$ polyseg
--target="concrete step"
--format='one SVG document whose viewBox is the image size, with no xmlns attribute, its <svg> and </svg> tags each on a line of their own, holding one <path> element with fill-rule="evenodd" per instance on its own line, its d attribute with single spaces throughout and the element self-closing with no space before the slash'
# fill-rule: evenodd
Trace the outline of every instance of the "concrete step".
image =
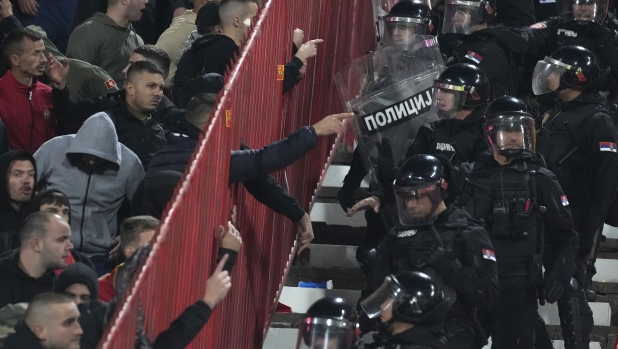
<svg viewBox="0 0 618 349">
<path fill-rule="evenodd" d="M 317 244 L 309 244 L 310 254 L 309 262 L 308 266 L 317 268 L 352 269 L 358 269 L 359 265 L 356 259 L 356 247 L 354 246 L 337 245 Z"/>
</svg>

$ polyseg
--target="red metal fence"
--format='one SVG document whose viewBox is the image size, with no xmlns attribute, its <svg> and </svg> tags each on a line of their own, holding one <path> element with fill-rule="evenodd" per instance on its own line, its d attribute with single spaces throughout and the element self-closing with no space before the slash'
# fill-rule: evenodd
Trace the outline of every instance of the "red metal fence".
<svg viewBox="0 0 618 349">
<path fill-rule="evenodd" d="M 238 224 L 244 243 L 232 275 L 232 289 L 227 297 L 215 310 L 207 325 L 192 343 L 192 348 L 261 348 L 292 256 L 295 234 L 293 224 L 284 217 L 275 214 L 252 198 L 242 187 L 228 185 L 230 149 L 238 149 L 242 138 L 251 147 L 260 147 L 291 133 L 301 126 L 314 124 L 326 115 L 344 111 L 332 79 L 334 74 L 350 60 L 363 54 L 375 46 L 370 0 L 269 0 L 261 10 L 258 21 L 220 96 L 216 112 L 194 155 L 194 159 L 180 184 L 157 233 L 152 253 L 129 289 L 127 297 L 107 329 L 99 348 L 134 348 L 137 309 L 141 307 L 146 319 L 146 331 L 152 341 L 187 307 L 202 298 L 207 280 L 214 269 L 217 249 L 217 227 L 227 222 L 232 204 L 238 205 Z M 333 145 L 333 138 L 320 141 L 317 148 L 285 170 L 291 192 L 308 211 L 313 201 L 313 194 Z M 282 96 L 282 81 L 277 81 L 277 67 L 290 59 L 293 28 L 302 28 L 306 39 L 322 38 L 318 56 L 309 60 L 306 78 L 287 95 Z M 281 183 L 285 176 L 280 172 L 274 175 Z"/>
</svg>

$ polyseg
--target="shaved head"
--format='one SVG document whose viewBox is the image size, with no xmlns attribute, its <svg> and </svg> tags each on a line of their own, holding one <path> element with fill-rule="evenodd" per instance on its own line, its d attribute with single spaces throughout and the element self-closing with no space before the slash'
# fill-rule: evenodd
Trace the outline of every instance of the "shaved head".
<svg viewBox="0 0 618 349">
<path fill-rule="evenodd" d="M 249 4 L 257 4 L 256 0 L 222 0 L 219 5 L 219 17 L 221 21 L 223 27 L 229 26 L 235 17 L 239 17 L 243 20 L 249 13 L 251 8 Z"/>
<path fill-rule="evenodd" d="M 25 323 L 39 341 L 42 347 L 46 349 L 79 349 L 81 336 L 83 332 L 78 320 L 80 316 L 77 306 L 70 297 L 59 293 L 41 293 L 33 298 L 28 307 L 25 317 Z"/>
</svg>

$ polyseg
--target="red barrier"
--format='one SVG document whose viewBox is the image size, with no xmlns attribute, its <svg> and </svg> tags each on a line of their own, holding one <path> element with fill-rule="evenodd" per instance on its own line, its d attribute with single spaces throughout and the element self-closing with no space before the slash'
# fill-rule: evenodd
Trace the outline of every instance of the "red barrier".
<svg viewBox="0 0 618 349">
<path fill-rule="evenodd" d="M 216 309 L 207 325 L 192 343 L 191 348 L 261 348 L 275 306 L 294 250 L 295 231 L 291 222 L 258 203 L 241 187 L 228 185 L 230 149 L 238 149 L 242 138 L 250 147 L 260 147 L 291 133 L 303 125 L 311 125 L 326 116 L 343 110 L 333 80 L 334 73 L 350 61 L 375 47 L 371 3 L 367 0 L 325 0 L 303 1 L 269 0 L 260 12 L 258 21 L 219 98 L 216 111 L 201 140 L 192 162 L 178 187 L 155 238 L 153 251 L 130 286 L 127 297 L 107 329 L 99 348 L 134 348 L 137 312 L 140 308 L 146 318 L 145 329 L 152 341 L 187 307 L 203 297 L 206 281 L 214 269 L 218 242 L 217 226 L 227 222 L 232 204 L 238 205 L 238 227 L 243 238 L 243 246 L 232 275 L 233 285 L 230 294 Z M 317 148 L 285 170 L 274 175 L 282 184 L 287 176 L 291 194 L 297 197 L 306 210 L 310 210 L 316 185 L 320 180 L 333 144 L 331 140 L 320 140 Z M 309 59 L 306 77 L 287 96 L 282 96 L 282 81 L 277 80 L 277 66 L 284 64 L 291 57 L 292 33 L 295 27 L 305 31 L 305 40 L 322 37 L 318 57 Z"/>
</svg>

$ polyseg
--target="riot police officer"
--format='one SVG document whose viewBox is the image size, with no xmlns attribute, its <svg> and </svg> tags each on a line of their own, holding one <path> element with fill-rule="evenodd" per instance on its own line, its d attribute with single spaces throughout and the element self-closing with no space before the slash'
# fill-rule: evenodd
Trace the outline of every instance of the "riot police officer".
<svg viewBox="0 0 618 349">
<path fill-rule="evenodd" d="M 500 292 L 495 306 L 478 312 L 486 335 L 492 334 L 492 345 L 500 348 L 533 348 L 535 344 L 535 323 L 537 316 L 537 301 L 553 303 L 559 300 L 567 288 L 574 270 L 578 239 L 568 206 L 568 202 L 554 174 L 547 170 L 541 156 L 534 153 L 535 147 L 535 128 L 534 121 L 525 104 L 516 98 L 505 96 L 497 99 L 488 105 L 483 117 L 483 127 L 485 138 L 490 148 L 478 157 L 478 162 L 461 164 L 455 171 L 453 183 L 458 192 L 455 205 L 463 208 L 473 216 L 482 218 L 494 248 L 498 269 Z M 546 274 L 542 276 L 542 264 L 545 264 Z M 546 241 L 549 253 L 544 253 Z"/>
<path fill-rule="evenodd" d="M 429 34 L 435 29 L 434 24 L 431 19 L 432 12 L 430 7 L 426 2 L 419 0 L 405 0 L 397 3 L 391 8 L 388 14 L 382 18 L 382 31 L 380 34 L 380 38 L 383 47 L 389 46 L 395 44 L 407 44 L 412 37 L 416 34 L 425 35 Z"/>
<path fill-rule="evenodd" d="M 390 336 L 374 336 L 375 342 L 369 345 L 365 345 L 363 349 L 446 349 L 446 338 L 443 330 L 444 320 L 448 310 L 455 300 L 444 291 L 442 286 L 433 277 L 418 271 L 412 272 L 408 271 L 386 277 L 379 289 L 361 303 L 362 310 L 371 318 L 379 317 L 383 327 L 389 332 Z"/>
<path fill-rule="evenodd" d="M 490 95 L 490 84 L 486 75 L 479 67 L 469 64 L 455 64 L 445 69 L 435 81 L 434 86 L 434 102 L 438 107 L 438 115 L 440 119 L 428 123 L 422 126 L 407 153 L 406 158 L 421 154 L 442 154 L 456 163 L 471 161 L 479 154 L 487 149 L 487 144 L 479 133 L 479 121 L 485 108 Z"/>
<path fill-rule="evenodd" d="M 296 349 L 349 349 L 357 346 L 357 342 L 356 334 L 357 332 L 357 316 L 353 304 L 341 298 L 325 297 L 312 304 L 299 324 L 299 332 L 297 342 Z"/>
<path fill-rule="evenodd" d="M 569 201 L 573 219 L 579 235 L 579 266 L 575 275 L 580 284 L 578 292 L 582 331 L 584 345 L 588 345 L 590 332 L 592 328 L 592 313 L 586 301 L 582 288 L 586 279 L 583 274 L 587 274 L 589 282 L 594 272 L 592 260 L 588 261 L 589 267 L 587 272 L 583 266 L 592 256 L 611 203 L 615 200 L 618 190 L 618 182 L 614 179 L 618 169 L 618 154 L 616 153 L 617 131 L 609 115 L 606 100 L 596 89 L 600 84 L 607 73 L 602 71 L 594 54 L 585 48 L 576 46 L 565 46 L 555 51 L 552 55 L 537 63 L 533 77 L 533 89 L 535 94 L 552 93 L 557 99 L 556 105 L 543 116 L 539 124 L 537 150 L 546 160 L 548 169 L 555 173 Z"/>
<path fill-rule="evenodd" d="M 543 56 L 550 54 L 560 47 L 576 45 L 583 47 L 591 51 L 596 56 L 601 67 L 609 67 L 614 77 L 618 78 L 618 41 L 618 33 L 607 26 L 604 22 L 607 16 L 609 0 L 559 0 L 563 15 L 556 17 L 552 17 L 547 20 L 533 24 L 529 29 L 524 29 L 528 35 L 529 51 L 538 52 Z"/>
<path fill-rule="evenodd" d="M 448 58 L 446 64 L 467 63 L 476 65 L 484 71 L 491 85 L 490 100 L 502 96 L 515 94 L 519 87 L 518 79 L 517 62 L 512 51 L 516 49 L 523 50 L 526 41 L 520 36 L 511 32 L 488 27 L 487 22 L 493 19 L 497 12 L 495 0 L 474 0 L 468 1 L 446 0 L 442 29 L 443 36 L 438 36 L 442 51 Z"/>
<path fill-rule="evenodd" d="M 492 245 L 483 227 L 462 209 L 458 209 L 451 205 L 447 207 L 444 202 L 447 184 L 444 180 L 445 171 L 441 161 L 430 155 L 417 155 L 407 160 L 400 169 L 393 184 L 394 193 L 399 222 L 387 235 L 379 247 L 377 253 L 377 263 L 373 276 L 368 282 L 369 290 L 377 289 L 386 275 L 403 270 L 421 271 L 439 278 L 457 293 L 457 300 L 449 311 L 445 324 L 445 330 L 450 348 L 471 348 L 476 334 L 482 332 L 475 316 L 477 307 L 493 304 L 497 296 L 498 288 L 496 264 Z M 360 201 L 368 208 L 382 200 L 377 197 Z"/>
</svg>

